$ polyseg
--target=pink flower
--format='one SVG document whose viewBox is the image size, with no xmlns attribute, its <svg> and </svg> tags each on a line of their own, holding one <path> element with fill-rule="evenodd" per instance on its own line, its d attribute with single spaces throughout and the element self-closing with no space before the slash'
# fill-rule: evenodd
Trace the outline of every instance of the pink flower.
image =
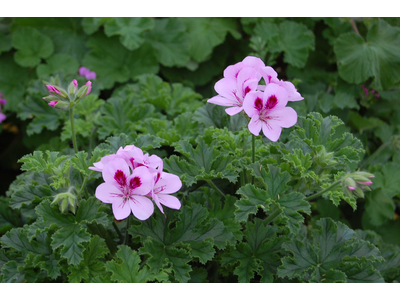
<svg viewBox="0 0 400 300">
<path fill-rule="evenodd" d="M 57 101 L 51 101 L 47 104 L 50 106 L 55 107 L 55 105 L 59 102 Z"/>
<path fill-rule="evenodd" d="M 112 204 L 113 214 L 118 221 L 126 218 L 130 215 L 131 211 L 135 217 L 140 220 L 146 220 L 154 213 L 154 205 L 152 201 L 144 196 L 150 193 L 154 184 L 154 177 L 146 167 L 139 167 L 130 172 L 130 168 L 124 159 L 119 158 L 115 158 L 104 165 L 102 175 L 105 182 L 99 185 L 95 192 L 95 196 L 104 203 L 108 203 Z"/>
<path fill-rule="evenodd" d="M 55 87 L 51 85 L 46 85 L 47 88 L 50 93 L 62 94 L 61 93 L 56 87 Z"/>
<path fill-rule="evenodd" d="M 0 104 L 4 105 L 8 104 L 7 103 L 6 99 L 0 99 Z"/>
<path fill-rule="evenodd" d="M 290 107 L 286 107 L 288 100 L 288 93 L 284 88 L 274 83 L 270 83 L 266 87 L 264 92 L 256 91 L 248 93 L 244 101 L 243 106 L 246 113 L 251 119 L 248 125 L 250 132 L 255 135 L 258 136 L 261 129 L 266 137 L 273 141 L 277 141 L 281 135 L 282 128 L 288 128 L 294 125 L 297 121 L 297 114 L 294 109 Z"/>
<path fill-rule="evenodd" d="M 255 71 L 253 72 L 257 72 L 261 73 L 261 72 L 265 66 L 264 62 L 259 58 L 251 56 L 247 56 L 242 62 L 239 62 L 234 65 L 229 66 L 225 69 L 223 74 L 225 78 L 233 78 L 233 79 L 238 77 L 238 73 L 244 68 L 248 68 L 249 67 L 251 68 Z M 273 68 L 269 67 L 267 67 L 271 69 Z"/>
<path fill-rule="evenodd" d="M 179 177 L 176 175 L 164 172 L 160 174 L 158 172 L 153 189 L 149 195 L 153 200 L 162 213 L 164 213 L 163 209 L 161 204 L 170 208 L 175 209 L 180 209 L 181 205 L 180 201 L 176 197 L 168 194 L 177 192 L 182 186 L 182 183 Z"/>
<path fill-rule="evenodd" d="M 91 91 L 91 87 L 92 89 L 91 85 L 91 81 L 89 81 L 84 85 L 88 85 L 88 91 L 86 93 L 87 96 Z"/>
<path fill-rule="evenodd" d="M 236 75 L 236 79 L 229 75 L 234 75 L 235 70 L 233 69 L 228 72 L 229 76 L 220 80 L 216 83 L 214 87 L 219 95 L 213 97 L 207 101 L 207 102 L 222 106 L 232 106 L 226 109 L 226 113 L 232 116 L 242 111 L 243 109 L 243 102 L 246 95 L 251 91 L 256 90 L 259 81 L 262 75 L 250 67 L 243 67 Z"/>
<path fill-rule="evenodd" d="M 119 156 L 115 155 L 117 154 L 110 154 L 112 155 L 107 155 L 101 158 L 101 160 L 99 162 L 93 163 L 94 167 L 90 167 L 88 168 L 94 171 L 101 172 L 102 172 L 105 164 Z"/>
<path fill-rule="evenodd" d="M 92 79 L 96 79 L 97 76 L 95 72 L 85 67 L 80 67 L 79 71 L 78 72 L 79 75 L 83 77 L 84 77 L 89 80 Z"/>
</svg>

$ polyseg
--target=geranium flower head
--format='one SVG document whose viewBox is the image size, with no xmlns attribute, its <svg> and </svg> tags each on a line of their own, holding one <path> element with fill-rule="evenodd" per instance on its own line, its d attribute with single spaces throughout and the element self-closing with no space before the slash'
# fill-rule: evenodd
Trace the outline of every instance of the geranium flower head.
<svg viewBox="0 0 400 300">
<path fill-rule="evenodd" d="M 258 137 L 260 131 L 262 130 L 265 136 L 272 141 L 277 141 L 281 135 L 282 128 L 288 128 L 297 123 L 297 114 L 294 109 L 290 107 L 286 107 L 288 100 L 288 96 L 286 90 L 279 85 L 271 83 L 272 84 L 267 85 L 264 92 L 258 91 L 251 92 L 247 94 L 243 104 L 243 107 L 246 113 L 251 119 L 248 125 L 250 132 Z"/>
<path fill-rule="evenodd" d="M 124 159 L 120 158 L 115 158 L 106 163 L 103 168 L 102 174 L 105 182 L 99 185 L 95 192 L 95 196 L 104 203 L 111 203 L 114 216 L 118 221 L 127 218 L 132 213 L 138 220 L 146 220 L 154 213 L 154 205 L 152 201 L 145 196 L 146 195 L 151 192 L 154 184 L 154 178 L 153 176 L 146 167 L 139 167 L 130 172 L 130 168 Z"/>
<path fill-rule="evenodd" d="M 78 74 L 83 77 L 84 77 L 89 80 L 94 79 L 96 79 L 97 76 L 95 72 L 90 70 L 90 69 L 87 68 L 82 66 L 82 67 L 79 68 Z"/>
</svg>

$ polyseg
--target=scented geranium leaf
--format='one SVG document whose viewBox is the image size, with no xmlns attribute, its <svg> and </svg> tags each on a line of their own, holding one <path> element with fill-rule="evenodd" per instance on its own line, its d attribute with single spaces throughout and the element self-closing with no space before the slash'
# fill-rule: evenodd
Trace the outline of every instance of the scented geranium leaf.
<svg viewBox="0 0 400 300">
<path fill-rule="evenodd" d="M 23 266 L 23 262 L 19 263 L 13 260 L 14 261 L 9 261 L 5 263 L 1 270 L 1 276 L 3 277 L 0 277 L 2 280 L 1 282 L 8 283 L 17 283 L 24 282 L 24 278 L 25 279 L 23 274 L 19 269 Z"/>
<path fill-rule="evenodd" d="M 42 225 L 44 229 L 45 228 L 50 228 L 50 227 L 55 225 L 61 228 L 75 223 L 75 217 L 71 214 L 62 214 L 60 211 L 59 207 L 56 205 L 51 206 L 50 201 L 46 200 L 47 201 L 42 201 L 36 208 L 35 210 L 38 216 L 42 217 L 43 221 Z"/>
<path fill-rule="evenodd" d="M 348 283 L 385 283 L 384 279 L 378 270 L 368 263 L 363 262 L 365 263 L 363 263 L 359 265 L 346 265 L 341 268 L 344 273 L 346 273 Z"/>
<path fill-rule="evenodd" d="M 181 20 L 174 18 L 155 19 L 155 26 L 153 30 L 146 32 L 146 39 L 154 49 L 158 61 L 163 65 L 167 67 L 178 66 L 185 66 L 188 62 L 190 58 L 189 55 L 189 41 L 185 25 Z"/>
<path fill-rule="evenodd" d="M 239 222 L 243 222 L 247 221 L 249 214 L 256 215 L 258 208 L 262 208 L 265 212 L 269 212 L 268 211 L 272 202 L 269 193 L 265 190 L 260 189 L 251 184 L 248 184 L 238 189 L 237 193 L 243 196 L 241 199 L 234 204 L 238 208 L 235 212 L 236 217 Z"/>
<path fill-rule="evenodd" d="M 281 246 L 286 237 L 283 236 L 277 237 L 277 229 L 268 225 L 263 224 L 262 220 L 256 218 L 254 223 L 251 222 L 247 223 L 244 235 L 246 237 L 246 241 L 238 244 L 235 248 L 231 247 L 227 253 L 223 253 L 221 263 L 223 266 L 228 265 L 235 265 L 234 274 L 238 276 L 240 282 L 250 282 L 253 277 L 257 274 L 261 276 L 261 282 L 273 282 L 274 274 L 276 274 L 277 267 L 281 264 L 279 252 L 283 250 Z"/>
<path fill-rule="evenodd" d="M 116 254 L 116 258 L 112 261 L 108 261 L 105 265 L 106 271 L 112 272 L 111 279 L 118 282 L 123 283 L 144 283 L 150 281 L 160 281 L 158 282 L 166 281 L 168 278 L 167 274 L 164 272 L 151 273 L 146 265 L 140 269 L 141 260 L 137 252 L 133 250 L 126 245 L 119 246 L 119 250 Z"/>
<path fill-rule="evenodd" d="M 43 153 L 42 151 L 34 151 L 33 154 L 28 154 L 22 157 L 18 162 L 24 164 L 21 166 L 21 170 L 26 171 L 34 171 L 43 172 L 48 174 L 52 174 L 53 169 L 58 167 L 62 162 L 68 158 L 68 156 L 64 155 L 59 156 L 59 152 L 51 152 L 47 150 Z"/>
<path fill-rule="evenodd" d="M 71 158 L 71 163 L 75 168 L 76 169 L 84 175 L 86 176 L 91 174 L 92 172 L 89 168 L 88 170 L 89 164 L 88 166 L 87 159 L 88 153 L 84 151 L 79 151 L 79 152 L 75 154 L 75 156 Z"/>
<path fill-rule="evenodd" d="M 87 248 L 83 255 L 83 260 L 76 266 L 70 268 L 71 272 L 68 276 L 70 282 L 81 282 L 82 280 L 85 282 L 91 282 L 91 280 L 97 276 L 101 276 L 105 269 L 105 264 L 103 260 L 108 251 L 106 244 L 103 239 L 96 235 L 94 235 L 91 239 L 87 246 Z"/>
<path fill-rule="evenodd" d="M 82 20 L 82 27 L 84 31 L 87 35 L 90 35 L 94 33 L 103 25 L 109 21 L 113 20 L 112 19 L 111 17 L 84 17 Z"/>
<path fill-rule="evenodd" d="M 298 68 L 303 68 L 307 62 L 309 50 L 314 50 L 315 46 L 315 37 L 312 31 L 308 29 L 305 25 L 291 21 L 284 21 L 279 24 L 279 27 L 274 24 L 266 22 L 261 22 L 257 24 L 254 30 L 254 34 L 262 38 L 267 41 L 268 50 L 272 52 L 284 52 L 284 61 Z"/>
<path fill-rule="evenodd" d="M 284 160 L 288 162 L 292 166 L 296 169 L 297 169 L 299 173 L 301 178 L 312 178 L 316 175 L 313 171 L 309 170 L 311 167 L 313 163 L 311 154 L 309 153 L 304 154 L 304 152 L 300 149 L 293 149 L 292 153 L 285 154 L 282 158 Z"/>
<path fill-rule="evenodd" d="M 23 206 L 27 206 L 33 203 L 37 203 L 44 199 L 54 196 L 56 193 L 55 189 L 47 185 L 36 185 L 28 184 L 23 186 L 19 189 L 14 192 L 10 201 L 10 207 L 14 209 L 18 209 Z"/>
<path fill-rule="evenodd" d="M 81 224 L 86 224 L 95 222 L 98 224 L 104 225 L 106 227 L 110 226 L 109 221 L 106 213 L 103 211 L 102 206 L 100 201 L 93 196 L 86 200 L 82 199 L 79 204 L 79 207 L 76 213 L 75 222 L 79 222 Z"/>
<path fill-rule="evenodd" d="M 0 72 L 0 88 L 1 92 L 8 101 L 7 104 L 7 110 L 13 111 L 17 111 L 19 104 L 23 101 L 26 88 L 26 84 L 29 80 L 33 73 L 15 63 L 11 53 L 3 53 L 0 57 L 0 70 L 7 70 L 7 72 Z"/>
<path fill-rule="evenodd" d="M 368 261 L 371 263 L 382 260 L 379 250 L 373 245 L 366 241 L 357 239 L 354 231 L 350 229 L 345 225 L 339 222 L 335 223 L 332 219 L 326 218 L 317 221 L 318 229 L 312 232 L 310 240 L 296 238 L 289 242 L 283 243 L 283 248 L 293 253 L 293 257 L 286 256 L 282 260 L 283 264 L 278 269 L 278 277 L 287 277 L 290 279 L 297 277 L 301 280 L 306 280 L 310 274 L 312 282 L 322 282 L 327 273 L 339 271 L 345 273 L 348 278 L 354 273 L 349 270 L 354 266 L 357 266 L 358 271 L 363 271 L 362 267 L 367 268 L 366 264 L 360 266 L 360 263 Z M 349 271 L 349 275 L 345 272 Z"/>
<path fill-rule="evenodd" d="M 13 46 L 18 50 L 14 56 L 16 62 L 20 65 L 24 67 L 33 67 L 37 66 L 40 62 L 42 58 L 47 58 L 53 53 L 54 49 L 54 45 L 51 39 L 47 36 L 41 33 L 37 29 L 26 27 L 22 27 L 24 28 L 19 28 L 14 31 L 12 36 L 13 42 Z"/>
<path fill-rule="evenodd" d="M 199 17 L 197 18 L 179 18 L 186 26 L 189 36 L 190 45 L 189 50 L 189 54 L 195 61 L 200 62 L 205 61 L 212 53 L 214 47 L 223 43 L 229 31 L 236 39 L 240 39 L 241 35 L 238 30 L 238 26 L 233 18 L 217 18 Z"/>
<path fill-rule="evenodd" d="M 102 116 L 98 119 L 97 123 L 101 126 L 98 131 L 99 137 L 104 139 L 106 137 L 113 134 L 115 135 L 121 133 L 129 132 L 132 125 L 136 122 L 142 121 L 148 117 L 155 117 L 160 116 L 153 111 L 155 111 L 154 107 L 150 104 L 146 104 L 132 105 L 130 99 L 116 98 L 114 97 L 109 99 L 103 107 L 102 105 L 100 112 Z"/>
<path fill-rule="evenodd" d="M 341 35 L 336 41 L 334 47 L 340 76 L 348 82 L 358 84 L 366 81 L 373 76 L 373 87 L 378 90 L 387 89 L 400 80 L 400 55 L 397 50 L 400 46 L 400 31 L 398 27 L 393 27 L 380 18 L 379 21 L 373 23 L 369 30 L 365 41 L 362 36 L 352 33 L 346 33 Z"/>
<path fill-rule="evenodd" d="M 83 258 L 83 252 L 86 247 L 81 244 L 90 240 L 90 235 L 85 228 L 78 224 L 71 224 L 61 228 L 55 232 L 52 236 L 52 241 L 51 245 L 55 251 L 59 246 L 61 250 L 61 256 L 66 258 L 69 264 L 78 265 Z"/>
<path fill-rule="evenodd" d="M 91 50 L 87 53 L 83 61 L 84 65 L 96 72 L 98 79 L 104 86 L 104 88 L 111 88 L 116 82 L 121 83 L 128 81 L 131 78 L 144 73 L 157 73 L 159 68 L 157 61 L 154 56 L 152 50 L 148 44 L 144 44 L 134 51 L 130 51 L 120 44 L 117 37 L 108 38 L 99 32 L 91 36 L 87 44 Z"/>
<path fill-rule="evenodd" d="M 367 195 L 367 201 L 365 207 L 365 214 L 368 216 L 370 224 L 374 226 L 379 226 L 383 224 L 387 221 L 393 219 L 395 212 L 395 204 L 392 198 L 387 196 L 387 194 L 380 188 L 375 189 Z"/>
<path fill-rule="evenodd" d="M 144 42 L 143 33 L 148 30 L 152 29 L 154 26 L 154 20 L 148 17 L 122 18 L 113 18 L 107 21 L 104 28 L 105 33 L 108 37 L 116 35 L 120 35 L 120 41 L 127 49 L 132 51 L 136 49 Z"/>
<path fill-rule="evenodd" d="M 6 52 L 12 49 L 12 39 L 11 34 L 7 34 L 7 35 L 2 32 L 0 32 L 0 55 L 2 52 Z"/>
<path fill-rule="evenodd" d="M 400 275 L 400 247 L 395 245 L 383 244 L 379 246 L 384 260 L 385 261 L 375 263 L 374 265 L 384 278 L 386 282 L 392 282 L 396 277 Z"/>
<path fill-rule="evenodd" d="M 164 160 L 164 165 L 163 167 L 171 173 L 172 173 L 179 176 L 182 181 L 189 187 L 197 182 L 196 177 L 199 173 L 198 172 L 198 168 L 194 168 L 192 163 L 189 163 L 188 161 L 181 159 L 177 156 L 172 154 L 169 158 L 165 159 Z"/>
<path fill-rule="evenodd" d="M 38 77 L 45 79 L 60 72 L 64 72 L 68 74 L 76 74 L 79 68 L 79 64 L 77 60 L 71 56 L 63 53 L 59 53 L 52 56 L 48 59 L 46 61 L 47 64 L 39 64 L 36 70 Z"/>
<path fill-rule="evenodd" d="M 309 215 L 311 214 L 311 207 L 309 203 L 305 200 L 305 196 L 303 194 L 295 192 L 291 192 L 293 193 L 283 195 L 278 198 L 275 202 L 281 208 L 283 208 L 283 212 L 281 216 L 285 224 L 287 219 L 287 225 L 292 233 L 295 233 L 299 231 L 301 225 L 304 221 L 304 217 L 299 213 L 305 213 Z"/>
</svg>

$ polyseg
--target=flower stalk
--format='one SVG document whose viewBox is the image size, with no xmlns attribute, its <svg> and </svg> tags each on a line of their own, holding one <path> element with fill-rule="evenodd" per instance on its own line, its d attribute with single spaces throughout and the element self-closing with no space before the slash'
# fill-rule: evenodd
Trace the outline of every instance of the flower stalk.
<svg viewBox="0 0 400 300">
<path fill-rule="evenodd" d="M 312 200 L 331 190 L 343 181 L 341 180 L 339 180 L 335 182 L 328 187 L 321 191 L 313 195 L 306 197 L 305 200 L 308 201 Z"/>
<path fill-rule="evenodd" d="M 70 108 L 70 118 L 71 124 L 72 140 L 75 153 L 78 153 L 78 150 L 76 136 L 74 125 L 74 119 L 73 112 L 73 108 Z"/>
</svg>

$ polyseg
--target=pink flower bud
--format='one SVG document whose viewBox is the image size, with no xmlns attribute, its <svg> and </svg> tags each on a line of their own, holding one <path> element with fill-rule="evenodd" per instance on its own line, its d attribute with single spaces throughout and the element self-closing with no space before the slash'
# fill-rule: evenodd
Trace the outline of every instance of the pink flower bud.
<svg viewBox="0 0 400 300">
<path fill-rule="evenodd" d="M 78 84 L 76 79 L 75 79 L 72 81 L 75 87 L 76 88 L 77 88 Z"/>
<path fill-rule="evenodd" d="M 351 191 L 355 190 L 355 187 L 351 186 L 348 186 L 348 189 Z"/>
<path fill-rule="evenodd" d="M 374 182 L 370 181 L 366 181 L 368 182 L 358 182 L 359 184 L 364 185 L 370 185 Z"/>
<path fill-rule="evenodd" d="M 3 105 L 7 104 L 7 101 L 4 99 L 0 99 L 0 104 L 4 104 Z"/>
<path fill-rule="evenodd" d="M 59 102 L 57 101 L 51 101 L 47 104 L 50 106 L 55 107 L 55 105 Z"/>
<path fill-rule="evenodd" d="M 51 85 L 46 85 L 47 89 L 48 87 L 49 92 L 55 92 L 57 94 L 61 94 L 61 93 L 58 89 Z"/>
<path fill-rule="evenodd" d="M 91 91 L 91 81 L 89 81 L 84 85 L 88 85 L 88 90 L 86 94 L 87 96 Z"/>
</svg>

